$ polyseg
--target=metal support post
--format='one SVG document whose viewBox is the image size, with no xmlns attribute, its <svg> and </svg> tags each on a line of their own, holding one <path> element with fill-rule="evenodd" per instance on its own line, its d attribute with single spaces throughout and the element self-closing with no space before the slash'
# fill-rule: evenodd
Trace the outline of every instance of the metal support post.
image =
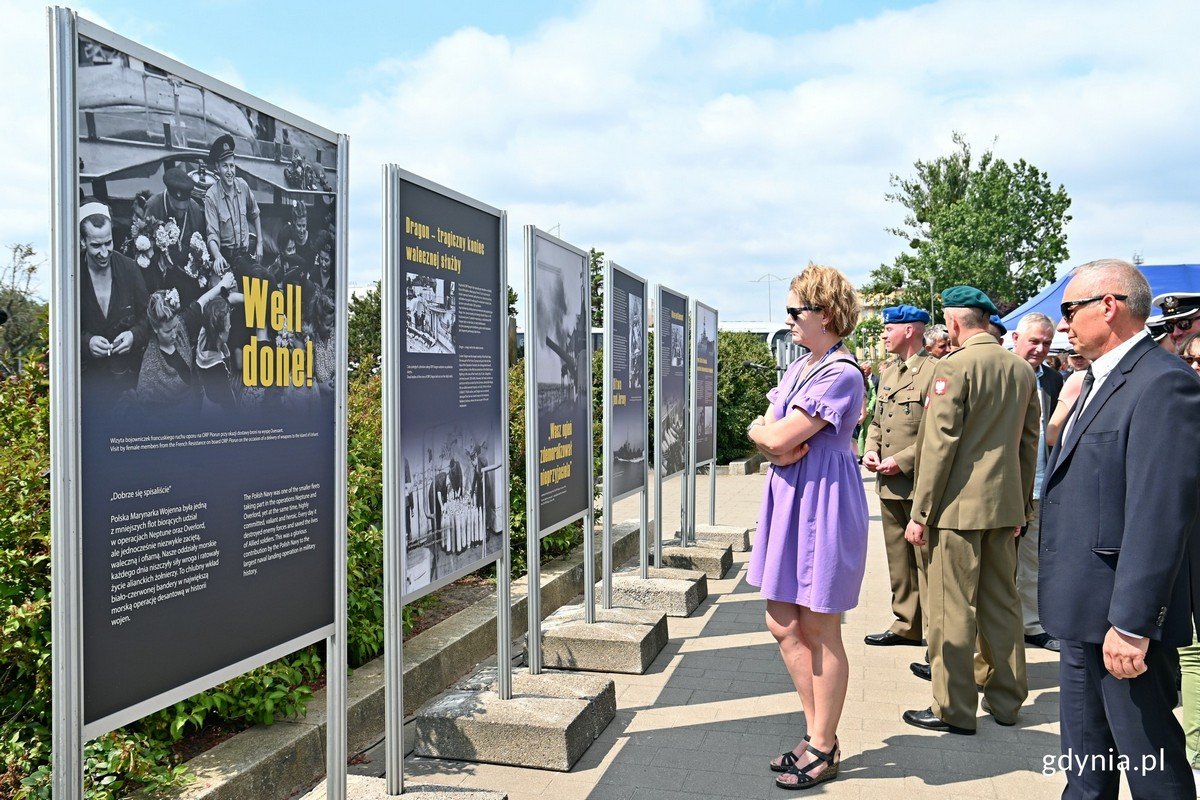
<svg viewBox="0 0 1200 800">
<path fill-rule="evenodd" d="M 52 795 L 59 800 L 82 800 L 84 778 L 82 616 L 82 550 L 79 483 L 80 455 L 78 315 L 79 252 L 76 245 L 78 222 L 76 132 L 76 16 L 70 9 L 55 7 L 47 10 L 50 39 L 52 153 L 51 160 L 51 349 L 51 422 L 56 435 L 51 439 L 51 498 L 52 666 Z"/>
</svg>

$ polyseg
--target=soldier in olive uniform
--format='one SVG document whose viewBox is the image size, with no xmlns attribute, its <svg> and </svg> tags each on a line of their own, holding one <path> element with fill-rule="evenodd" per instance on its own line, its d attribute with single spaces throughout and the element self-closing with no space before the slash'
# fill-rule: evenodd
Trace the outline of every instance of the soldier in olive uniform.
<svg viewBox="0 0 1200 800">
<path fill-rule="evenodd" d="M 925 326 L 930 320 L 928 312 L 910 305 L 883 308 L 885 350 L 896 357 L 882 372 L 874 417 L 869 427 L 862 465 L 876 474 L 892 595 L 892 608 L 895 620 L 889 630 L 864 637 L 867 645 L 920 645 L 923 633 L 926 586 L 924 550 L 908 543 L 904 537 L 905 528 L 912 515 L 911 499 L 919 426 L 935 363 L 923 346 Z"/>
<path fill-rule="evenodd" d="M 984 686 L 984 708 L 999 724 L 1013 725 L 1028 693 L 1021 607 L 1015 584 L 1016 549 L 1013 540 L 1033 517 L 1032 494 L 1038 443 L 1039 411 L 1034 374 L 1024 360 L 1000 346 L 988 331 L 988 315 L 997 311 L 985 294 L 971 287 L 957 286 L 942 293 L 951 340 L 961 348 L 937 362 L 921 426 L 911 517 L 905 536 L 911 544 L 928 545 L 928 634 L 933 696 L 930 709 L 905 711 L 903 721 L 922 729 L 973 735 L 976 728 L 977 698 L 973 658 L 977 639 L 982 656 L 993 671 Z"/>
</svg>

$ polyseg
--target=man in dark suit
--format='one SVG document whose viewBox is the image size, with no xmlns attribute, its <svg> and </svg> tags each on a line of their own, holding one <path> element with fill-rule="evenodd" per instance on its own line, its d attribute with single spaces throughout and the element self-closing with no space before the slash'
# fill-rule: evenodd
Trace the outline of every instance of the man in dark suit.
<svg viewBox="0 0 1200 800">
<path fill-rule="evenodd" d="M 1035 518 L 1028 526 L 1018 545 L 1017 562 L 1017 590 L 1021 600 L 1025 643 L 1057 652 L 1060 644 L 1055 638 L 1046 633 L 1040 621 L 1037 599 L 1039 531 L 1040 489 L 1048 453 L 1046 442 L 1046 429 L 1062 388 L 1063 378 L 1058 372 L 1044 365 L 1053 339 L 1055 325 L 1050 318 L 1039 312 L 1033 312 L 1021 318 L 1013 334 L 1014 353 L 1024 359 L 1033 369 L 1037 378 L 1037 394 L 1041 414 L 1033 499 Z"/>
<path fill-rule="evenodd" d="M 1178 647 L 1191 642 L 1193 620 L 1200 609 L 1200 473 L 1200 425 L 1200 383 L 1183 362 L 1157 347 L 1143 327 L 1150 311 L 1150 288 L 1141 273 L 1126 261 L 1104 260 L 1080 266 L 1065 289 L 1059 330 L 1067 333 L 1073 348 L 1092 361 L 1076 405 L 1048 462 L 1042 491 L 1039 606 L 1046 631 L 1061 640 L 1060 679 L 1061 746 L 1072 758 L 1064 798 L 1116 798 L 1122 771 L 1134 797 L 1195 798 L 1196 790 L 1185 754 L 1184 734 L 1172 711 L 1177 697 Z M 1187 453 L 1187 458 L 1163 457 L 1172 453 Z"/>
</svg>

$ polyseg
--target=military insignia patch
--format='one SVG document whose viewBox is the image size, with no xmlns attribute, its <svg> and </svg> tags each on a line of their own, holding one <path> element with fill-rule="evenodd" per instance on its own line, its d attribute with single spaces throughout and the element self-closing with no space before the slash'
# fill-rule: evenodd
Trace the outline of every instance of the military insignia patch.
<svg viewBox="0 0 1200 800">
<path fill-rule="evenodd" d="M 944 379 L 938 379 L 934 381 L 933 389 L 933 393 L 938 396 L 942 396 L 946 393 L 948 386 L 948 381 Z"/>
</svg>

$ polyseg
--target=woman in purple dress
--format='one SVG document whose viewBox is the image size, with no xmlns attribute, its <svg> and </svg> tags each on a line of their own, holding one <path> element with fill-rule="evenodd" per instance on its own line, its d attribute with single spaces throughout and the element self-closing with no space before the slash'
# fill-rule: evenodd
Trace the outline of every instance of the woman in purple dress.
<svg viewBox="0 0 1200 800">
<path fill-rule="evenodd" d="M 836 732 L 847 690 L 848 666 L 840 632 L 841 613 L 856 606 L 865 569 L 868 514 L 864 487 L 850 439 L 862 406 L 864 390 L 861 371 L 842 340 L 853 332 L 859 318 L 859 300 L 851 283 L 836 269 L 811 264 L 791 282 L 787 311 L 793 340 L 811 352 L 791 365 L 769 395 L 770 407 L 750 425 L 748 436 L 771 463 L 747 579 L 767 598 L 767 627 L 779 643 L 781 654 L 802 701 L 808 736 L 769 764 L 773 771 L 784 773 L 775 782 L 786 789 L 805 789 L 837 777 L 839 748 Z"/>
</svg>

